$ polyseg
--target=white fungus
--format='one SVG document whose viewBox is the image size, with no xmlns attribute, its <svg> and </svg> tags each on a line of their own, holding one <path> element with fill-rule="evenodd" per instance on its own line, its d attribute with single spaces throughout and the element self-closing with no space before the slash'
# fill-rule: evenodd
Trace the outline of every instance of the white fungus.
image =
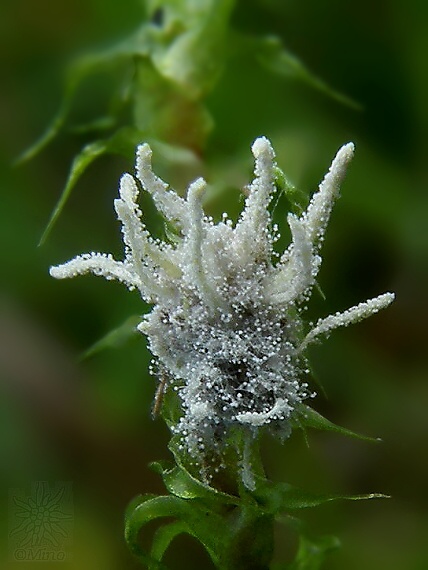
<svg viewBox="0 0 428 570">
<path fill-rule="evenodd" d="M 181 236 L 169 243 L 153 239 L 141 221 L 136 180 L 129 174 L 123 175 L 115 208 L 121 224 L 126 258 L 118 262 L 109 254 L 92 253 L 79 256 L 62 265 L 50 267 L 52 277 L 65 278 L 89 272 L 122 282 L 131 289 L 137 289 L 145 301 L 153 305 L 151 312 L 143 317 L 139 330 L 148 337 L 149 346 L 167 389 L 176 389 L 184 413 L 172 430 L 181 436 L 181 446 L 197 459 L 208 449 L 221 451 L 231 430 L 238 426 L 252 434 L 264 425 L 285 437 L 290 433 L 290 420 L 297 405 L 314 395 L 304 380 L 308 370 L 303 351 L 321 335 L 368 317 L 391 303 L 395 295 L 386 293 L 340 313 L 319 320 L 306 336 L 300 315 L 315 283 L 321 260 L 319 252 L 332 208 L 354 150 L 352 142 L 343 146 L 337 154 L 327 174 L 302 215 L 289 214 L 287 219 L 293 241 L 276 262 L 273 249 L 278 233 L 272 222 L 268 206 L 275 191 L 275 155 L 270 142 L 262 136 L 253 143 L 252 150 L 255 160 L 255 178 L 247 189 L 244 209 L 235 227 L 225 213 L 217 224 L 204 214 L 202 204 L 206 183 L 202 178 L 191 183 L 185 200 L 152 172 L 149 144 L 138 146 L 136 176 L 145 191 L 151 195 L 158 210 Z M 245 478 L 251 483 L 251 478 L 244 465 Z"/>
</svg>

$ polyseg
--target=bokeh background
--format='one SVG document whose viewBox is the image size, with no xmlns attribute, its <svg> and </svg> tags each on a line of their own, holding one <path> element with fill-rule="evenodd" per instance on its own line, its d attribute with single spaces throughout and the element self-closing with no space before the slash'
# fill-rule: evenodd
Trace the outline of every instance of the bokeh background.
<svg viewBox="0 0 428 570">
<path fill-rule="evenodd" d="M 247 0 L 239 2 L 233 16 L 234 28 L 256 33 L 275 33 L 319 77 L 363 106 L 361 112 L 350 108 L 301 83 L 277 77 L 250 63 L 231 61 L 206 102 L 215 123 L 198 173 L 159 166 L 163 175 L 179 187 L 199 173 L 229 189 L 245 184 L 251 173 L 250 143 L 263 133 L 272 139 L 280 165 L 300 190 L 314 191 L 339 146 L 352 139 L 358 149 L 328 230 L 320 281 L 327 300 L 316 299 L 310 311 L 322 316 L 388 290 L 396 291 L 396 301 L 390 309 L 348 330 L 339 331 L 311 352 L 312 365 L 329 398 L 319 396 L 314 406 L 336 423 L 385 440 L 376 446 L 330 434 L 310 433 L 310 449 L 298 433 L 282 446 L 267 439 L 263 447 L 270 476 L 309 489 L 354 493 L 376 491 L 392 495 L 390 500 L 333 504 L 302 513 L 314 534 L 337 534 L 343 547 L 331 554 L 324 567 L 328 570 L 377 570 L 423 570 L 428 568 L 427 536 L 428 424 L 427 328 L 428 252 L 428 104 L 428 4 L 421 0 L 382 0 L 341 3 L 337 0 Z M 7 498 L 10 487 L 28 487 L 32 481 L 73 481 L 75 509 L 73 559 L 60 567 L 109 570 L 137 568 L 123 541 L 123 512 L 128 502 L 140 492 L 162 492 L 162 482 L 146 467 L 150 461 L 167 457 L 168 432 L 160 420 L 151 421 L 150 410 L 156 381 L 147 374 L 149 358 L 143 337 L 81 359 L 86 349 L 131 316 L 145 311 L 137 295 L 128 293 L 121 285 L 87 277 L 60 283 L 48 277 L 48 267 L 83 251 L 121 252 L 120 234 L 112 206 L 121 172 L 133 169 L 133 158 L 102 157 L 84 175 L 43 248 L 36 246 L 66 179 L 71 160 L 87 140 L 84 133 L 65 131 L 34 160 L 15 168 L 12 161 L 41 134 L 61 102 L 63 69 L 74 55 L 125 36 L 142 20 L 141 1 L 91 0 L 2 0 L 0 8 L 0 173 L 1 179 L 0 246 L 0 521 L 1 567 L 14 568 L 20 564 L 8 561 Z M 173 569 L 210 567 L 201 548 L 184 538 L 178 540 L 168 558 Z M 76 121 L 104 105 L 109 83 L 100 81 L 89 93 L 83 92 L 76 106 Z M 217 192 L 208 206 L 214 215 L 240 207 L 238 191 Z M 278 559 L 291 557 L 296 540 L 284 530 L 278 530 Z"/>
</svg>

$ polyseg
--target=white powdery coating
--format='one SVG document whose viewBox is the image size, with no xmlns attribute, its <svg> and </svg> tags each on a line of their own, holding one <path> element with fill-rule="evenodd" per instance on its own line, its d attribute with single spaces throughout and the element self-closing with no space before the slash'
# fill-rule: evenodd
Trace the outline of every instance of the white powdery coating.
<svg viewBox="0 0 428 570">
<path fill-rule="evenodd" d="M 58 266 L 51 267 L 49 272 L 52 277 L 59 279 L 68 278 L 89 273 L 102 276 L 108 280 L 117 280 L 127 285 L 131 290 L 135 288 L 140 288 L 141 284 L 139 277 L 134 271 L 133 266 L 122 262 L 115 261 L 110 254 L 90 253 L 78 256 L 66 263 Z"/>
<path fill-rule="evenodd" d="M 339 195 L 341 184 L 345 176 L 347 167 L 353 156 L 355 148 L 353 143 L 349 143 L 340 148 L 332 163 L 328 172 L 320 185 L 319 190 L 312 198 L 306 212 L 303 216 L 303 221 L 306 227 L 309 239 L 314 243 L 322 241 L 329 219 L 334 202 Z"/>
<path fill-rule="evenodd" d="M 202 204 L 206 183 L 202 178 L 191 183 L 185 200 L 153 173 L 151 163 L 152 151 L 146 143 L 138 147 L 136 172 L 143 189 L 151 195 L 158 210 L 179 232 L 171 244 L 153 239 L 141 221 L 136 180 L 128 173 L 122 177 L 115 207 L 122 229 L 125 252 L 125 261 L 115 261 L 111 255 L 92 253 L 77 257 L 50 270 L 52 277 L 64 278 L 90 272 L 108 279 L 116 279 L 139 291 L 144 300 L 154 305 L 137 328 L 147 336 L 157 369 L 167 389 L 177 390 L 184 414 L 172 429 L 181 436 L 182 446 L 198 459 L 208 449 L 220 451 L 227 443 L 231 430 L 236 427 L 247 431 L 248 438 L 264 426 L 283 437 L 290 433 L 290 420 L 297 405 L 312 395 L 304 379 L 307 367 L 303 351 L 312 341 L 336 328 L 354 323 L 379 311 L 393 301 L 393 295 L 388 293 L 323 319 L 304 337 L 300 315 L 302 303 L 309 297 L 321 262 L 319 251 L 333 205 L 355 148 L 351 142 L 340 149 L 318 190 L 313 196 L 307 209 L 300 217 L 290 213 L 287 218 L 293 240 L 277 264 L 273 262 L 273 245 L 275 241 L 269 207 L 275 189 L 275 154 L 269 141 L 262 136 L 253 143 L 252 150 L 255 160 L 255 177 L 249 188 L 243 211 L 235 227 L 226 215 L 216 224 L 204 214 Z M 253 485 L 251 473 L 243 457 L 243 475 L 249 487 Z"/>
<path fill-rule="evenodd" d="M 306 346 L 315 340 L 322 334 L 328 334 L 330 331 L 339 327 L 345 327 L 360 321 L 376 313 L 380 310 L 390 305 L 396 296 L 392 293 L 385 293 L 377 297 L 361 303 L 341 313 L 337 312 L 335 315 L 331 315 L 323 319 L 319 319 L 316 325 L 305 338 L 299 349 L 303 351 Z"/>
</svg>

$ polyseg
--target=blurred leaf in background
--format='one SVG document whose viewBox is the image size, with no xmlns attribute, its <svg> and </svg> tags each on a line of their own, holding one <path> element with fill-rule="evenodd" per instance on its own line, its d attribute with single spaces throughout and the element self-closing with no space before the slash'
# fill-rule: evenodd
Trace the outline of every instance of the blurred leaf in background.
<svg viewBox="0 0 428 570">
<path fill-rule="evenodd" d="M 112 569 L 137 568 L 122 539 L 124 506 L 139 492 L 161 492 L 161 484 L 146 466 L 150 461 L 168 457 L 166 428 L 149 417 L 156 382 L 147 375 L 149 356 L 142 337 L 134 337 L 120 349 L 110 348 L 78 363 L 80 354 L 132 316 L 146 312 L 139 299 L 118 286 L 90 278 L 61 284 L 48 277 L 48 266 L 84 250 L 121 251 L 120 237 L 112 206 L 121 172 L 132 169 L 133 151 L 141 130 L 160 140 L 164 153 L 155 170 L 180 190 L 199 174 L 214 184 L 206 208 L 217 218 L 226 210 L 236 217 L 242 205 L 240 190 L 249 180 L 251 169 L 248 147 L 262 133 L 271 139 L 288 180 L 306 195 L 314 190 L 337 147 L 351 139 L 357 143 L 356 155 L 326 239 L 323 268 L 319 278 L 326 300 L 320 296 L 309 309 L 325 315 L 352 305 L 383 290 L 395 290 L 398 299 L 389 311 L 350 330 L 338 332 L 321 348 L 312 348 L 311 363 L 330 400 L 317 399 L 317 409 L 336 423 L 384 440 L 384 444 L 372 446 L 331 434 L 310 434 L 309 452 L 298 433 L 283 447 L 267 439 L 264 448 L 270 477 L 319 492 L 362 493 L 373 490 L 392 495 L 391 501 L 326 505 L 305 516 L 313 535 L 339 534 L 343 546 L 331 554 L 323 568 L 418 570 L 428 567 L 425 481 L 428 476 L 428 441 L 426 341 L 428 266 L 428 205 L 426 157 L 428 114 L 427 102 L 428 4 L 417 0 L 351 4 L 327 1 L 239 0 L 235 4 L 221 3 L 229 41 L 219 45 L 219 57 L 206 77 L 185 65 L 172 86 L 170 61 L 183 56 L 203 29 L 183 17 L 183 11 L 192 2 L 179 2 L 159 26 L 159 2 L 128 1 L 125 7 L 114 0 L 66 0 L 60 3 L 5 0 L 0 7 L 0 57 L 3 81 L 0 97 L 1 254 L 0 313 L 0 477 L 4 489 L 39 480 L 73 480 L 75 492 L 75 558 L 69 568 Z M 171 34 L 154 57 L 136 69 L 134 58 L 114 62 L 110 76 L 99 65 L 78 92 L 61 131 L 43 153 L 16 169 L 11 162 L 35 141 L 61 104 L 63 71 L 85 54 L 112 50 L 150 20 L 150 25 Z M 117 128 L 136 126 L 138 131 L 124 131 L 119 156 L 97 158 L 81 178 L 44 247 L 36 247 L 57 198 L 65 185 L 72 158 L 96 139 L 111 145 Z M 197 145 L 187 141 L 178 155 L 176 132 L 167 121 L 183 119 L 183 107 L 166 105 L 172 93 L 203 109 L 194 132 L 204 132 Z M 201 548 L 180 537 L 166 558 L 174 569 L 209 567 Z M 130 100 L 127 82 L 149 90 L 151 80 L 161 73 L 164 87 L 151 102 Z M 279 528 L 277 561 L 290 560 L 297 547 L 294 539 Z M 162 132 L 144 122 L 158 104 L 165 112 Z M 149 226 L 159 233 L 164 231 L 148 200 L 141 205 Z M 4 543 L 2 564 L 7 568 L 7 508 L 2 503 L 1 535 Z M 324 84 L 349 97 L 350 106 L 324 95 Z M 293 70 L 304 79 L 310 69 L 310 81 L 284 81 Z M 213 2 L 200 2 L 200 10 L 213 10 Z M 282 223 L 280 201 L 274 212 Z M 309 88 L 316 76 L 319 89 Z"/>
</svg>

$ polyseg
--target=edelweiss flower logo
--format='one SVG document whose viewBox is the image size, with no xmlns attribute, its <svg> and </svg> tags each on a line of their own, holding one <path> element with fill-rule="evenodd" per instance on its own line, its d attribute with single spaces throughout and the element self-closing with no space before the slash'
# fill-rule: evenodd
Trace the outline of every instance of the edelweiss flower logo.
<svg viewBox="0 0 428 570">
<path fill-rule="evenodd" d="M 15 539 L 20 548 L 46 546 L 56 548 L 68 537 L 68 529 L 67 525 L 72 519 L 72 515 L 63 511 L 64 495 L 67 487 L 61 486 L 54 491 L 50 490 L 46 482 L 37 482 L 34 487 L 33 495 L 25 498 L 13 496 L 14 516 L 20 523 L 15 525 L 8 537 Z"/>
<path fill-rule="evenodd" d="M 253 143 L 252 150 L 255 160 L 255 177 L 250 186 L 243 211 L 235 227 L 225 214 L 218 224 L 204 214 L 202 204 L 206 183 L 202 178 L 189 185 L 187 198 L 183 199 L 154 174 L 151 167 L 151 148 L 145 143 L 137 151 L 136 177 L 146 192 L 150 193 L 158 210 L 180 233 L 180 238 L 169 243 L 153 239 L 141 222 L 137 181 L 129 174 L 123 175 L 115 208 L 122 225 L 125 259 L 117 262 L 111 255 L 96 253 L 84 254 L 50 270 L 52 277 L 64 278 L 90 272 L 125 283 L 131 289 L 138 289 L 144 300 L 154 305 L 137 328 L 148 337 L 150 347 L 166 388 L 177 390 L 184 414 L 172 429 L 182 437 L 182 445 L 197 459 L 207 449 L 218 449 L 227 444 L 227 436 L 237 425 L 251 435 L 264 425 L 284 437 L 289 434 L 291 418 L 298 405 L 313 394 L 304 380 L 307 370 L 304 354 L 306 347 L 321 335 L 368 317 L 391 303 L 395 295 L 386 293 L 342 312 L 319 320 L 312 330 L 306 331 L 301 316 L 302 306 L 310 295 L 321 263 L 319 252 L 332 208 L 354 150 L 352 142 L 343 146 L 337 154 L 328 172 L 305 212 L 299 217 L 290 213 L 287 218 L 293 241 L 276 263 L 273 246 L 277 238 L 268 207 L 275 190 L 275 156 L 270 142 L 262 136 Z"/>
</svg>

